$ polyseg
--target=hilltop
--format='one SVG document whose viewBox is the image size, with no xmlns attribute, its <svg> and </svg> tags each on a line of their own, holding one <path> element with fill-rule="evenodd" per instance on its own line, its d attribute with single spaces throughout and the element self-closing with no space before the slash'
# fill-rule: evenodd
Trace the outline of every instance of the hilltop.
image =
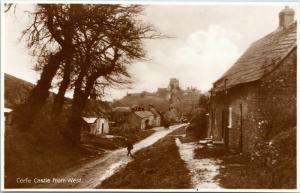
<svg viewBox="0 0 300 193">
<path fill-rule="evenodd" d="M 5 73 L 4 80 L 4 95 L 5 101 L 4 105 L 5 107 L 13 109 L 19 105 L 25 102 L 31 90 L 35 85 L 34 84 L 16 77 L 9 74 Z M 91 99 L 88 102 L 84 112 L 84 115 L 93 116 L 95 116 L 103 114 L 109 114 L 111 110 L 110 103 L 103 101 Z M 71 105 L 71 99 L 69 98 L 65 98 L 64 110 L 66 111 Z M 47 103 L 53 103 L 56 94 L 52 92 L 51 91 L 48 100 L 47 98 Z"/>
<path fill-rule="evenodd" d="M 136 106 L 134 105 L 145 107 L 151 104 L 158 110 L 161 111 L 167 111 L 169 107 L 169 101 L 166 99 L 162 97 L 156 95 L 153 93 L 144 92 L 140 93 L 128 94 L 126 96 L 119 100 L 116 100 L 114 101 L 112 106 L 115 107 L 125 107 L 125 106 L 129 107 Z"/>
<path fill-rule="evenodd" d="M 199 105 L 199 100 L 202 95 L 201 91 L 197 90 L 196 88 L 190 87 L 183 89 L 179 86 L 179 80 L 175 78 L 171 78 L 169 84 L 166 88 L 158 88 L 156 92 L 148 92 L 144 91 L 140 93 L 127 93 L 127 95 L 121 99 L 113 101 L 112 107 L 130 107 L 134 106 L 147 107 L 151 104 L 159 111 L 164 112 L 168 111 L 170 108 L 174 108 L 179 114 L 187 117 L 191 117 L 191 115 L 194 111 Z"/>
</svg>

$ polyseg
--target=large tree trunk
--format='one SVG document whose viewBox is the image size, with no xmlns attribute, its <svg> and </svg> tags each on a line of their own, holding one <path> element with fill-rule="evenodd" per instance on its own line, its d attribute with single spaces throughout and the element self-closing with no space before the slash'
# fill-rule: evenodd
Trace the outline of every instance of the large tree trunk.
<svg viewBox="0 0 300 193">
<path fill-rule="evenodd" d="M 72 64 L 73 58 L 74 48 L 72 44 L 72 39 L 74 31 L 74 30 L 71 24 L 73 22 L 69 21 L 70 22 L 64 26 L 66 27 L 62 30 L 65 38 L 64 43 L 62 46 L 64 48 L 65 52 L 65 66 L 63 72 L 64 73 L 62 82 L 61 83 L 58 93 L 55 98 L 52 110 L 52 114 L 56 116 L 60 115 L 64 102 L 65 98 L 64 97 L 70 83 L 70 77 L 72 70 Z M 71 10 L 73 10 L 73 5 L 70 5 Z"/>
<path fill-rule="evenodd" d="M 64 71 L 63 79 L 59 88 L 58 94 L 56 95 L 53 106 L 52 113 L 55 116 L 59 116 L 63 108 L 64 103 L 65 99 L 65 94 L 69 86 L 70 82 L 70 77 L 72 69 L 71 63 L 71 59 L 67 59 L 66 62 L 65 66 Z"/>
<path fill-rule="evenodd" d="M 70 143 L 74 145 L 78 145 L 80 143 L 81 125 L 81 114 L 83 110 L 84 106 L 83 102 L 84 96 L 83 88 L 83 83 L 87 67 L 87 65 L 83 65 L 81 69 L 80 73 L 76 81 L 75 82 L 75 87 L 73 97 L 71 110 L 68 121 L 68 125 L 67 126 L 63 132 L 64 138 Z"/>
<path fill-rule="evenodd" d="M 66 134 L 68 139 L 73 144 L 80 144 L 81 124 L 81 119 L 83 111 L 86 105 L 91 92 L 93 88 L 95 82 L 97 78 L 97 76 L 93 76 L 89 77 L 86 83 L 85 89 L 83 91 L 82 86 L 82 82 L 83 78 L 81 75 L 77 80 L 76 82 L 73 100 L 72 102 L 72 106 L 71 113 L 69 120 L 68 130 Z"/>
<path fill-rule="evenodd" d="M 113 66 L 102 70 L 95 73 L 88 77 L 86 81 L 85 87 L 83 90 L 83 85 L 84 77 L 86 76 L 86 72 L 88 68 L 89 56 L 89 54 L 86 59 L 86 63 L 82 67 L 81 71 L 75 83 L 75 88 L 73 98 L 71 111 L 70 116 L 68 122 L 68 127 L 66 131 L 65 130 L 65 135 L 71 143 L 75 145 L 80 143 L 81 125 L 82 121 L 81 116 L 82 118 L 82 113 L 86 105 L 89 96 L 94 86 L 96 80 L 100 77 L 106 75 L 110 73 L 114 70 L 116 63 L 115 63 L 117 59 L 116 57 L 113 62 Z"/>
<path fill-rule="evenodd" d="M 51 84 L 54 77 L 58 69 L 60 64 L 64 57 L 64 52 L 61 50 L 55 54 L 50 56 L 48 63 L 49 64 L 46 64 L 41 75 L 40 79 L 37 83 L 37 84 L 31 91 L 27 101 L 19 110 L 22 111 L 16 115 L 19 122 L 19 129 L 22 130 L 26 130 L 30 129 L 32 123 L 36 116 L 44 105 L 49 95 L 49 89 L 51 88 Z"/>
<path fill-rule="evenodd" d="M 71 144 L 76 145 L 80 144 L 81 125 L 81 114 L 85 106 L 83 102 L 83 95 L 79 95 L 81 96 L 76 96 L 76 99 L 77 103 L 72 105 L 72 108 L 71 113 L 69 118 L 67 130 L 64 132 L 64 136 Z M 74 97 L 73 101 L 75 99 Z"/>
</svg>

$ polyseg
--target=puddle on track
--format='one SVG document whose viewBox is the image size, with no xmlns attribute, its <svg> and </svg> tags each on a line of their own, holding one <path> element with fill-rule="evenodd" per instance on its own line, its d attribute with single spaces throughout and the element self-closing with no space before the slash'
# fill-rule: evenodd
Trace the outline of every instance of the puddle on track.
<svg viewBox="0 0 300 193">
<path fill-rule="evenodd" d="M 192 187 L 192 188 L 197 189 L 217 189 L 221 188 L 217 180 L 214 180 L 214 177 L 219 174 L 219 170 L 221 161 L 216 159 L 194 159 L 194 152 L 195 148 L 199 147 L 199 145 L 193 142 L 194 143 L 181 143 L 179 139 L 177 137 L 176 139 L 176 145 L 178 146 L 179 152 L 181 157 L 185 162 L 186 163 L 191 175 Z"/>
</svg>

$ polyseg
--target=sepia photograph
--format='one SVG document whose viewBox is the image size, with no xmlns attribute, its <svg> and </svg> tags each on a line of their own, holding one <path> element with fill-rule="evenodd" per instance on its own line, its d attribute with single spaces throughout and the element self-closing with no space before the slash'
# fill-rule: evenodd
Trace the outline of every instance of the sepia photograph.
<svg viewBox="0 0 300 193">
<path fill-rule="evenodd" d="M 239 191 L 297 191 L 297 71 L 297 21 L 299 17 L 299 2 L 277 2 L 169 1 L 97 1 L 87 2 L 3 1 L 1 5 L 1 117 L 1 189 L 5 191 L 120 191 Z"/>
</svg>

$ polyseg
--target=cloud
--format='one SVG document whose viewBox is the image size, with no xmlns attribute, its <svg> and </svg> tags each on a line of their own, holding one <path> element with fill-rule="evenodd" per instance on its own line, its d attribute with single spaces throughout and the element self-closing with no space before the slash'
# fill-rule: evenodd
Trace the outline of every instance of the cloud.
<svg viewBox="0 0 300 193">
<path fill-rule="evenodd" d="M 148 62 L 139 62 L 132 65 L 130 71 L 135 82 L 132 86 L 133 89 L 129 92 L 139 92 L 145 90 L 150 91 L 154 91 L 159 87 L 166 87 L 170 78 L 178 78 L 182 87 L 193 86 L 204 91 L 206 91 L 211 88 L 213 82 L 217 80 L 235 61 L 240 55 L 238 47 L 235 42 L 241 39 L 242 37 L 239 33 L 228 30 L 220 26 L 211 25 L 205 30 L 200 29 L 183 38 L 154 41 L 147 46 L 149 57 L 153 59 Z"/>
<path fill-rule="evenodd" d="M 181 87 L 185 88 L 188 86 L 195 86 L 204 91 L 210 89 L 213 82 L 223 74 L 234 62 L 240 54 L 241 46 L 241 41 L 249 36 L 242 38 L 240 28 L 236 30 L 239 31 L 229 30 L 228 26 L 221 25 L 199 25 L 196 21 L 201 19 L 186 20 L 176 23 L 175 22 L 181 19 L 170 15 L 170 17 L 162 18 L 166 33 L 176 37 L 175 38 L 145 41 L 145 44 L 148 55 L 151 60 L 146 62 L 144 61 L 136 62 L 130 66 L 129 70 L 133 78 L 134 83 L 131 85 L 132 89 L 109 89 L 106 99 L 119 98 L 127 94 L 126 92 L 156 91 L 158 87 L 167 87 L 170 78 L 178 78 L 180 82 Z M 24 41 L 19 42 L 17 41 L 29 20 L 23 9 L 30 9 L 30 7 L 26 7 L 18 10 L 18 19 L 11 15 L 5 15 L 5 72 L 34 83 L 38 80 L 39 74 L 32 70 L 34 62 L 29 54 Z M 154 20 L 153 23 L 160 24 L 161 20 Z M 152 12 L 155 14 L 160 14 L 161 10 Z"/>
</svg>

